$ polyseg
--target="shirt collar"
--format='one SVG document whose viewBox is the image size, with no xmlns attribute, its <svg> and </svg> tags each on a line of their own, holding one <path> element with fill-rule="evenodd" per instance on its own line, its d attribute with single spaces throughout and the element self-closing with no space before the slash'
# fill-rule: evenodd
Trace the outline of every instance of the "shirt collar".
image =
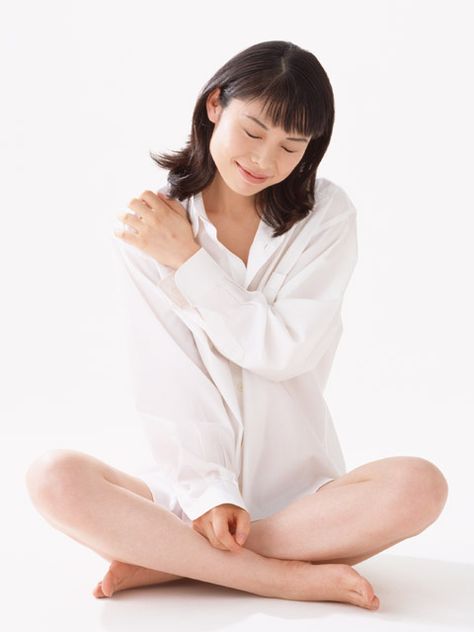
<svg viewBox="0 0 474 632">
<path fill-rule="evenodd" d="M 197 194 L 191 196 L 190 200 L 189 209 L 189 218 L 192 224 L 193 236 L 196 238 L 199 231 L 199 222 L 201 217 L 203 222 L 207 222 L 210 223 L 210 221 L 205 210 L 202 197 L 202 193 L 198 192 Z"/>
<path fill-rule="evenodd" d="M 202 192 L 200 192 L 190 197 L 189 212 L 189 218 L 192 224 L 193 236 L 196 237 L 199 231 L 199 224 L 200 218 L 204 225 L 206 225 L 206 223 L 213 233 L 217 232 L 215 227 L 209 219 L 204 206 Z M 274 229 L 261 219 L 257 233 L 256 238 L 263 243 L 264 248 L 267 248 L 270 243 L 272 244 L 272 252 L 284 238 L 286 233 L 276 237 L 272 237 L 273 231 Z"/>
</svg>

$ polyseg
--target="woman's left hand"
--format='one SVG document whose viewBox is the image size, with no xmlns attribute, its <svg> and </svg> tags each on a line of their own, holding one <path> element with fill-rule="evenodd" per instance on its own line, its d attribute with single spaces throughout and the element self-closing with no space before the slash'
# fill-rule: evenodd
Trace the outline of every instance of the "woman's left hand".
<svg viewBox="0 0 474 632">
<path fill-rule="evenodd" d="M 162 193 L 155 194 L 147 190 L 138 198 L 133 198 L 127 206 L 136 214 L 123 212 L 118 215 L 122 222 L 132 228 L 133 232 L 125 230 L 119 231 L 113 231 L 115 235 L 153 257 L 160 263 L 176 269 L 202 247 L 195 241 L 191 224 L 187 216 L 186 209 L 175 198 L 168 198 Z"/>
<path fill-rule="evenodd" d="M 251 526 L 250 515 L 248 511 L 239 506 L 229 503 L 223 503 L 211 509 L 196 519 L 192 521 L 192 528 L 202 535 L 206 537 L 215 548 L 237 552 L 241 550 L 249 534 Z"/>
</svg>

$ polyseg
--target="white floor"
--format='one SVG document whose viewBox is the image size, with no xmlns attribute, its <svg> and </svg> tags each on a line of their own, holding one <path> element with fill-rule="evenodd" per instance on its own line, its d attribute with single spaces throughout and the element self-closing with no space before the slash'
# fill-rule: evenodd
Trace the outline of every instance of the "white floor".
<svg viewBox="0 0 474 632">
<path fill-rule="evenodd" d="M 432 558 L 402 554 L 399 545 L 354 567 L 371 582 L 382 604 L 377 612 L 370 612 L 354 606 L 332 602 L 301 602 L 257 597 L 247 593 L 192 580 L 187 580 L 121 592 L 108 599 L 95 599 L 90 592 L 108 568 L 108 563 L 93 552 L 50 526 L 32 507 L 24 485 L 24 473 L 29 462 L 46 449 L 44 437 L 36 439 L 3 439 L 1 456 L 4 474 L 1 485 L 3 511 L 1 546 L 3 569 L 1 576 L 2 607 L 0 614 L 3 630 L 63 632 L 104 630 L 115 632 L 170 630 L 216 631 L 225 630 L 289 630 L 296 632 L 310 630 L 365 630 L 429 631 L 474 630 L 474 564 Z M 98 437 L 94 439 L 97 450 L 89 449 L 87 442 L 74 441 L 69 437 L 68 442 L 47 443 L 49 447 L 71 447 L 100 455 Z M 122 465 L 115 459 L 109 459 L 116 467 Z"/>
</svg>

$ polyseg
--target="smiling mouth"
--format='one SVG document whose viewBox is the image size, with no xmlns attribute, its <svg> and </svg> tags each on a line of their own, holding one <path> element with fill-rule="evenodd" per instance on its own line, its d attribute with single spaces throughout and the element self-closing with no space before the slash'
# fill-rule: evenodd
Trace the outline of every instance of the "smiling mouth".
<svg viewBox="0 0 474 632">
<path fill-rule="evenodd" d="M 236 163 L 240 169 L 242 169 L 243 172 L 247 174 L 252 178 L 256 180 L 261 180 L 261 181 L 265 180 L 270 176 L 259 176 L 254 174 L 243 167 L 236 161 Z"/>
</svg>

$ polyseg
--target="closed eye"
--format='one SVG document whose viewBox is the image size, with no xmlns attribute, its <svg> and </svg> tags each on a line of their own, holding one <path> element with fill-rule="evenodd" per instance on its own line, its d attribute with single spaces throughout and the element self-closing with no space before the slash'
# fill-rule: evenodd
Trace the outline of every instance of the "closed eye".
<svg viewBox="0 0 474 632">
<path fill-rule="evenodd" d="M 246 134 L 250 137 L 256 139 L 261 137 L 251 135 L 250 133 L 245 130 L 244 130 Z M 294 151 L 289 150 L 284 147 L 283 148 L 284 150 L 289 153 L 297 153 Z"/>
</svg>

